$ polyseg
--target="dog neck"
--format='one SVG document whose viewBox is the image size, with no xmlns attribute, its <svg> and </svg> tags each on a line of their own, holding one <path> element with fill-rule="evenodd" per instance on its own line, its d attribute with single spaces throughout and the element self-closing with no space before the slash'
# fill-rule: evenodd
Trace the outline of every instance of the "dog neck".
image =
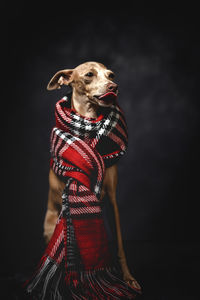
<svg viewBox="0 0 200 300">
<path fill-rule="evenodd" d="M 82 95 L 78 94 L 77 93 L 73 91 L 71 99 L 71 108 L 73 109 L 79 114 L 85 117 L 90 118 L 97 118 L 97 109 L 98 109 L 97 105 L 96 105 L 92 103 L 91 102 L 86 95 Z"/>
</svg>

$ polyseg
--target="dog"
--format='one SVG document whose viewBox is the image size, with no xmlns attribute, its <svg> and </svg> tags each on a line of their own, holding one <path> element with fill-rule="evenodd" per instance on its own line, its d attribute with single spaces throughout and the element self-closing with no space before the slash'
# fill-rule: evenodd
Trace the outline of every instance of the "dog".
<svg viewBox="0 0 200 300">
<path fill-rule="evenodd" d="M 118 86 L 114 81 L 114 72 L 106 68 L 103 64 L 95 62 L 86 62 L 73 69 L 66 69 L 59 71 L 53 76 L 48 84 L 47 89 L 50 90 L 60 89 L 64 85 L 70 85 L 72 89 L 71 108 L 75 109 L 79 114 L 89 118 L 97 118 L 97 112 L 100 107 L 108 107 L 112 105 L 118 93 Z M 123 272 L 123 279 L 130 285 L 137 288 L 140 288 L 139 284 L 131 274 L 129 270 L 123 245 L 120 222 L 120 217 L 117 203 L 116 194 L 118 175 L 117 165 L 114 165 L 106 169 L 103 184 L 101 195 L 102 200 L 106 193 L 111 202 L 114 212 L 117 236 L 118 254 L 119 261 Z M 44 221 L 44 237 L 47 244 L 50 240 L 55 227 L 58 216 L 61 210 L 62 202 L 61 196 L 65 186 L 65 183 L 60 180 L 50 167 L 49 176 L 49 188 L 47 209 Z M 105 95 L 109 95 L 109 99 L 105 100 Z"/>
</svg>

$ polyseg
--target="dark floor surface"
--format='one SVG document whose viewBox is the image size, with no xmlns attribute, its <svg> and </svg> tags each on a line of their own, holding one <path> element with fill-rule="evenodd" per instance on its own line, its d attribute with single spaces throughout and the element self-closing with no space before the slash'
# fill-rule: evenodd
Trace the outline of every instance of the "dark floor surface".
<svg viewBox="0 0 200 300">
<path fill-rule="evenodd" d="M 178 243 L 164 243 L 142 242 L 125 242 L 125 248 L 129 266 L 133 275 L 139 282 L 143 289 L 143 295 L 138 297 L 139 300 L 187 300 L 195 300 L 200 299 L 198 290 L 199 286 L 200 274 L 199 270 L 200 264 L 200 243 L 186 243 L 182 242 Z M 28 266 L 23 266 L 23 268 L 11 273 L 1 274 L 0 278 L 2 287 L 1 288 L 2 293 L 0 299 L 5 300 L 20 300 L 22 299 L 20 287 L 20 283 L 26 279 L 31 270 L 32 267 Z"/>
</svg>

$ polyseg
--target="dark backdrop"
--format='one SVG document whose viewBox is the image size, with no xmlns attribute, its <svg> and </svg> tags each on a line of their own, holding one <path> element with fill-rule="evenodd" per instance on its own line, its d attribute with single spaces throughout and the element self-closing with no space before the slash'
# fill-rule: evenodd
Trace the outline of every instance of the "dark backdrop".
<svg viewBox="0 0 200 300">
<path fill-rule="evenodd" d="M 3 28 L 6 33 L 7 46 L 5 59 L 7 88 L 2 91 L 2 108 L 4 145 L 3 164 L 3 183 L 4 195 L 2 199 L 2 227 L 3 262 L 1 268 L 3 276 L 13 277 L 36 263 L 45 247 L 42 235 L 44 216 L 46 210 L 48 189 L 49 153 L 49 141 L 51 129 L 54 124 L 54 104 L 68 89 L 50 92 L 46 90 L 47 83 L 55 72 L 64 68 L 72 68 L 83 62 L 92 60 L 101 62 L 116 72 L 116 80 L 119 85 L 119 103 L 125 112 L 129 130 L 129 145 L 128 152 L 119 164 L 118 202 L 120 211 L 122 231 L 129 260 L 141 285 L 145 282 L 154 295 L 152 299 L 164 300 L 164 293 L 180 295 L 188 283 L 188 294 L 194 293 L 193 285 L 196 279 L 196 271 L 199 261 L 199 165 L 199 98 L 198 94 L 199 78 L 199 35 L 197 18 L 190 11 L 165 13 L 156 13 L 146 8 L 140 13 L 133 9 L 96 8 L 92 9 L 74 9 L 57 4 L 51 9 L 35 7 L 29 4 L 25 6 L 19 4 L 7 9 L 7 20 Z M 176 291 L 170 291 L 171 284 Z"/>
</svg>

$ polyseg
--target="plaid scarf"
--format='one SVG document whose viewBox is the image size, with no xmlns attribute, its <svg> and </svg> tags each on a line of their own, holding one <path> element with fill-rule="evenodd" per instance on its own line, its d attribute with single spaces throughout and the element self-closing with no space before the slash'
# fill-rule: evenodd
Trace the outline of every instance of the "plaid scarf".
<svg viewBox="0 0 200 300">
<path fill-rule="evenodd" d="M 117 104 L 108 109 L 104 109 L 97 119 L 83 117 L 71 108 L 71 97 L 65 97 L 56 103 L 55 114 L 57 126 L 53 128 L 51 136 L 51 166 L 54 171 L 66 184 L 62 196 L 62 208 L 52 237 L 31 279 L 26 282 L 26 290 L 33 299 L 46 299 L 50 300 L 69 299 L 134 299 L 138 291 L 131 287 L 123 281 L 121 269 L 114 261 L 110 250 L 102 214 L 102 203 L 100 199 L 100 195 L 105 168 L 115 164 L 125 152 L 127 147 L 127 128 L 123 113 Z"/>
</svg>

